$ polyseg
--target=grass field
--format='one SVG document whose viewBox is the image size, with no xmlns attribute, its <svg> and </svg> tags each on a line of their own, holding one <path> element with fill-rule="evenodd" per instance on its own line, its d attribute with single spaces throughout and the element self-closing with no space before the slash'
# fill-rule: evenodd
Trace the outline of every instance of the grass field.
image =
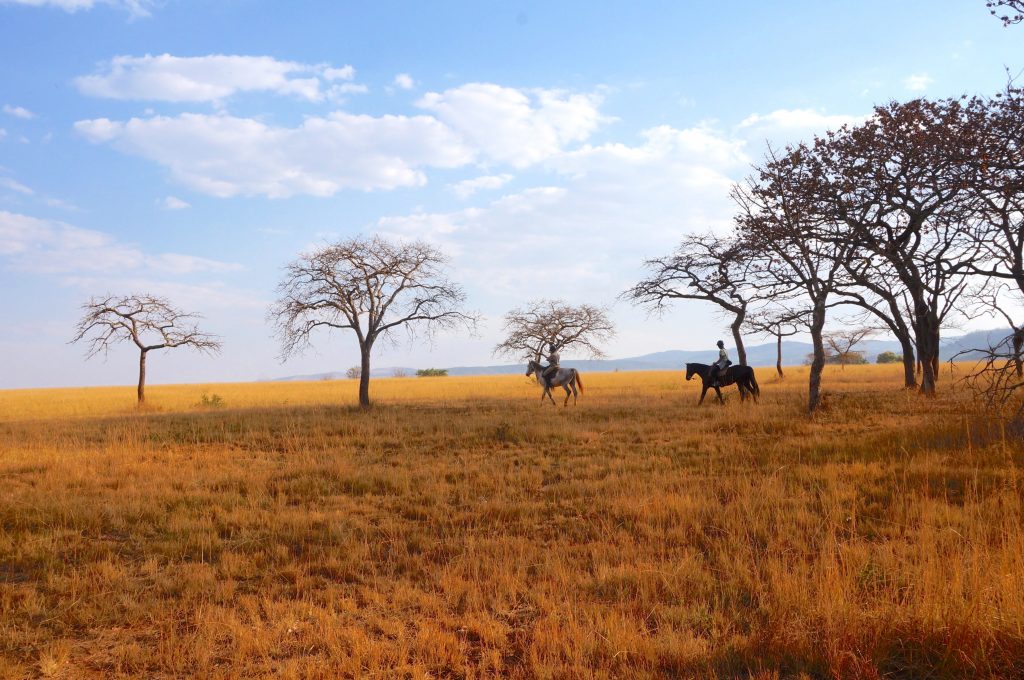
<svg viewBox="0 0 1024 680">
<path fill-rule="evenodd" d="M 1024 502 L 1020 472 L 1024 450 L 953 395 L 946 371 L 936 401 L 901 391 L 899 366 L 826 370 L 826 407 L 814 420 L 804 414 L 806 369 L 793 369 L 783 384 L 761 368 L 762 403 L 695 406 L 698 388 L 677 373 L 588 374 L 578 407 L 539 407 L 537 388 L 521 376 L 378 380 L 372 385 L 375 409 L 355 411 L 355 381 L 150 387 L 148 408 L 136 412 L 132 387 L 0 392 L 0 677 L 510 677 L 899 678 L 1024 677 Z"/>
</svg>

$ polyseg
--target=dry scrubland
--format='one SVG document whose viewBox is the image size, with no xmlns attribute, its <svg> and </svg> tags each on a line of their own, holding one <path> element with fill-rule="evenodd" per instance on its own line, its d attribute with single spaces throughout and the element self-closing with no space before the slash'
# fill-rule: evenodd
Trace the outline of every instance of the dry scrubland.
<svg viewBox="0 0 1024 680">
<path fill-rule="evenodd" d="M 806 371 L 794 370 L 781 386 L 761 368 L 762 405 L 741 405 L 734 391 L 727 406 L 695 408 L 697 386 L 676 373 L 584 375 L 587 392 L 576 409 L 539 408 L 536 389 L 521 377 L 378 380 L 373 387 L 378 406 L 367 414 L 353 410 L 355 382 L 151 387 L 149 409 L 134 411 L 132 388 L 0 392 L 0 675 L 12 677 L 480 677 L 1024 677 L 1024 537 L 1020 448 L 970 416 L 944 371 L 941 398 L 931 402 L 899 390 L 899 366 L 826 370 L 827 408 L 814 421 L 802 413 Z M 203 393 L 224 399 L 220 408 L 199 405 Z"/>
</svg>

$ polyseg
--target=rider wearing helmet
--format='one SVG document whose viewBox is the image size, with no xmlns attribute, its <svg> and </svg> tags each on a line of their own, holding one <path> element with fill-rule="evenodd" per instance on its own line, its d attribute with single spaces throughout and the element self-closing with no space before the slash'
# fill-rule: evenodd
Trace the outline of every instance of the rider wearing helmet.
<svg viewBox="0 0 1024 680">
<path fill-rule="evenodd" d="M 711 386 L 718 386 L 720 379 L 724 375 L 727 368 L 731 363 L 728 357 L 723 341 L 720 340 L 716 343 L 719 350 L 718 360 L 712 365 L 711 376 Z"/>
<path fill-rule="evenodd" d="M 547 367 L 543 370 L 542 375 L 548 388 L 551 388 L 551 382 L 559 369 L 560 357 L 557 346 L 553 343 L 549 343 L 548 349 L 549 353 L 547 359 L 549 363 Z"/>
</svg>

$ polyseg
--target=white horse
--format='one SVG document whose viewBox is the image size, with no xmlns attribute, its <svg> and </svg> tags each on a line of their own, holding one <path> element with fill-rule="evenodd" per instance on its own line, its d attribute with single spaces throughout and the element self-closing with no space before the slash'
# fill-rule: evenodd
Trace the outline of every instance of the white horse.
<svg viewBox="0 0 1024 680">
<path fill-rule="evenodd" d="M 569 397 L 573 396 L 574 406 L 577 402 L 577 394 L 583 394 L 583 385 L 581 376 L 575 368 L 559 368 L 551 379 L 551 387 L 561 387 L 565 390 L 566 394 L 563 406 L 567 406 Z M 534 376 L 538 384 L 544 388 L 541 397 L 541 402 L 546 395 L 554 405 L 554 400 L 542 374 L 544 366 L 537 361 L 531 360 L 528 365 L 526 377 Z"/>
</svg>

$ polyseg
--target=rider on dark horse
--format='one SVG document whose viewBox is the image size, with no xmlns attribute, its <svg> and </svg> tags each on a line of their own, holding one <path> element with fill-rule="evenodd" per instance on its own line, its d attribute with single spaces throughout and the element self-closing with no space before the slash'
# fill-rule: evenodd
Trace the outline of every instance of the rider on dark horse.
<svg viewBox="0 0 1024 680">
<path fill-rule="evenodd" d="M 720 386 L 720 379 L 725 376 L 727 368 L 732 363 L 729 359 L 723 341 L 720 340 L 716 343 L 719 350 L 718 360 L 711 366 L 711 387 L 716 387 Z"/>
<path fill-rule="evenodd" d="M 548 345 L 549 354 L 547 358 L 548 362 L 548 366 L 544 368 L 542 374 L 546 385 L 550 390 L 552 381 L 559 368 L 560 358 L 557 347 L 553 342 Z"/>
</svg>

